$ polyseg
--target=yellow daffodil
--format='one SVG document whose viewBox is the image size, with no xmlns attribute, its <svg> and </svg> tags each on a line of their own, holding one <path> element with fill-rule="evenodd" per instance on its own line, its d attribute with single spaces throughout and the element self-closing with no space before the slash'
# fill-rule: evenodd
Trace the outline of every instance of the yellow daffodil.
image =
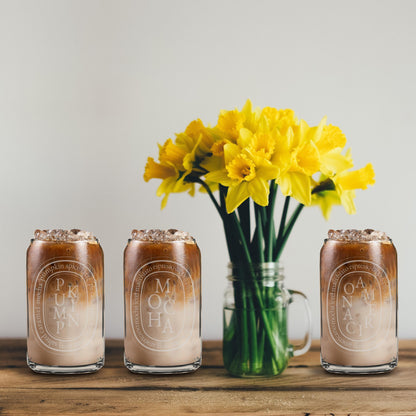
<svg viewBox="0 0 416 416">
<path fill-rule="evenodd" d="M 277 130 L 270 130 L 267 125 L 265 121 L 264 121 L 259 124 L 258 130 L 254 133 L 245 127 L 240 130 L 240 135 L 238 140 L 238 144 L 241 148 L 246 149 L 250 152 L 256 155 L 265 159 L 270 160 L 274 152 L 276 146 L 277 136 Z"/>
<path fill-rule="evenodd" d="M 184 149 L 180 147 L 173 143 L 171 139 L 168 139 L 163 146 L 159 146 L 159 161 L 164 164 L 173 166 L 179 169 L 183 168 L 183 160 L 187 153 Z"/>
<path fill-rule="evenodd" d="M 329 216 L 332 206 L 338 204 L 343 205 L 348 213 L 355 213 L 354 197 L 356 189 L 365 189 L 369 185 L 374 183 L 374 172 L 371 164 L 359 170 L 351 171 L 353 163 L 350 151 L 344 152 L 346 141 L 345 136 L 339 127 L 326 124 L 325 116 L 317 126 L 310 127 L 304 120 L 298 120 L 292 109 L 280 110 L 270 107 L 253 109 L 251 101 L 247 100 L 243 108 L 229 111 L 221 110 L 216 127 L 205 126 L 200 119 L 192 121 L 183 132 L 176 135 L 175 141 L 168 139 L 159 149 L 159 161 L 149 158 L 143 175 L 146 181 L 155 178 L 163 180 L 156 194 L 163 195 L 162 208 L 166 203 L 168 195 L 174 192 L 190 192 L 193 196 L 195 183 L 200 183 L 202 191 L 211 193 L 218 189 L 219 184 L 227 188 L 226 203 L 226 212 L 231 213 L 248 198 L 252 198 L 256 204 L 263 206 L 268 204 L 270 182 L 275 180 L 284 196 L 291 196 L 303 205 L 320 205 L 325 218 Z M 314 178 L 318 173 L 322 176 L 318 183 Z"/>
<path fill-rule="evenodd" d="M 224 138 L 233 143 L 236 143 L 240 135 L 240 129 L 245 128 L 253 132 L 255 132 L 257 128 L 260 117 L 260 108 L 252 109 L 252 105 L 250 100 L 247 100 L 241 112 L 237 109 L 229 111 L 221 110 L 218 120 L 216 128 Z"/>
<path fill-rule="evenodd" d="M 364 190 L 367 189 L 368 185 L 373 185 L 375 182 L 375 176 L 374 169 L 370 163 L 363 168 L 354 171 L 348 172 L 341 172 L 334 177 L 333 180 L 337 188 L 344 191 L 355 189 L 360 189 Z"/>
<path fill-rule="evenodd" d="M 184 133 L 180 133 L 176 135 L 176 143 L 180 146 L 186 149 L 195 149 L 195 154 L 198 159 L 203 159 L 209 155 L 211 148 L 217 139 L 214 133 L 214 130 L 208 127 L 205 127 L 201 120 L 198 119 L 191 122 L 187 127 Z"/>
<path fill-rule="evenodd" d="M 276 178 L 279 171 L 277 167 L 273 166 L 270 161 L 255 155 L 246 149 L 241 149 L 237 144 L 229 143 L 224 146 L 224 155 L 225 167 L 220 170 L 208 173 L 205 178 L 209 181 L 216 182 L 228 188 L 226 199 L 226 208 L 228 213 L 232 212 L 250 196 L 258 205 L 265 206 L 268 204 L 269 187 L 268 181 Z"/>
<path fill-rule="evenodd" d="M 320 167 L 320 171 L 327 176 L 332 176 L 337 172 L 345 171 L 353 167 L 352 159 L 349 152 L 345 155 L 341 153 L 346 143 L 346 137 L 339 128 L 339 127 L 331 125 L 326 125 L 326 117 L 324 117 L 316 130 L 314 137 L 314 142 L 319 152 L 321 166 Z"/>
<path fill-rule="evenodd" d="M 176 171 L 174 167 L 168 165 L 164 165 L 160 163 L 156 163 L 153 158 L 149 157 L 147 163 L 145 167 L 144 179 L 147 183 L 151 179 L 155 178 L 162 179 L 166 179 L 176 175 Z"/>
<path fill-rule="evenodd" d="M 270 107 L 265 107 L 261 112 L 261 118 L 267 119 L 269 126 L 270 130 L 277 128 L 281 134 L 285 134 L 290 127 L 294 128 L 293 127 L 299 124 L 299 122 L 293 110 L 290 109 L 280 110 Z"/>
<path fill-rule="evenodd" d="M 245 117 L 242 113 L 235 109 L 236 110 L 226 111 L 222 110 L 220 113 L 217 124 L 217 129 L 223 134 L 225 138 L 234 143 L 236 142 L 239 136 L 239 132 L 242 127 L 243 129 Z"/>
<path fill-rule="evenodd" d="M 318 149 L 313 141 L 315 130 L 310 128 L 305 121 L 302 120 L 299 126 L 289 127 L 285 135 L 279 137 L 277 142 L 276 151 L 271 160 L 274 165 L 279 166 L 281 170 L 277 182 L 280 185 L 282 193 L 286 196 L 292 196 L 304 205 L 311 205 L 311 176 L 320 170 L 320 158 Z"/>
<path fill-rule="evenodd" d="M 162 182 L 159 186 L 156 193 L 159 197 L 164 195 L 161 206 L 162 210 L 166 206 L 169 194 L 172 193 L 189 192 L 190 196 L 194 194 L 194 184 L 185 182 L 183 174 L 170 162 L 156 163 L 153 158 L 149 157 L 145 168 L 144 179 L 147 183 L 152 178 L 162 179 Z"/>
<path fill-rule="evenodd" d="M 367 164 L 365 167 L 354 171 L 343 171 L 331 178 L 322 176 L 319 183 L 315 184 L 312 199 L 312 204 L 321 206 L 324 217 L 328 219 L 333 205 L 343 205 L 348 214 L 356 214 L 356 209 L 354 201 L 356 189 L 367 189 L 368 185 L 373 185 L 375 182 L 375 174 L 371 164 Z"/>
<path fill-rule="evenodd" d="M 206 171 L 200 165 L 205 156 L 210 155 L 210 149 L 215 140 L 210 130 L 206 128 L 200 120 L 195 120 L 189 124 L 184 133 L 177 133 L 175 143 L 170 138 L 165 142 L 163 146 L 159 146 L 159 163 L 156 163 L 153 158 L 149 158 L 145 168 L 144 179 L 148 181 L 153 178 L 158 178 L 163 180 L 157 191 L 158 196 L 164 195 L 162 202 L 162 209 L 166 205 L 169 194 L 172 193 L 189 192 L 192 196 L 194 193 L 194 182 Z"/>
</svg>

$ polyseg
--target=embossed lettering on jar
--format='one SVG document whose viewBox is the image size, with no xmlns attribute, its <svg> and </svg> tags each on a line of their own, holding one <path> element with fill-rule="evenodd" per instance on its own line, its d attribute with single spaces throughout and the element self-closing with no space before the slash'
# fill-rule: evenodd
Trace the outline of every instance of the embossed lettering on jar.
<svg viewBox="0 0 416 416">
<path fill-rule="evenodd" d="M 194 371 L 200 366 L 201 356 L 200 317 L 200 253 L 195 241 L 189 234 L 175 230 L 156 230 L 138 231 L 134 230 L 124 253 L 125 320 L 125 364 L 132 372 L 147 373 L 173 373 Z"/>
<path fill-rule="evenodd" d="M 29 366 L 36 372 L 53 373 L 81 373 L 97 371 L 104 363 L 103 314 L 103 253 L 97 239 L 89 233 L 78 230 L 37 230 L 27 253 L 28 323 L 27 358 Z"/>
<path fill-rule="evenodd" d="M 321 346 L 321 358 L 323 367 L 329 372 L 360 373 L 373 373 L 391 371 L 397 364 L 397 258 L 396 251 L 390 239 L 383 233 L 370 230 L 359 231 L 355 230 L 331 231 L 321 251 L 321 317 L 322 321 Z"/>
</svg>

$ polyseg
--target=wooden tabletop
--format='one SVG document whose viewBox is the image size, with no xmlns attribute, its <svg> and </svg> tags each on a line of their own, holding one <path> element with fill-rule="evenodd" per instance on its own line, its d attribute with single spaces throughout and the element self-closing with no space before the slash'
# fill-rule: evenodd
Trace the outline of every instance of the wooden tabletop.
<svg viewBox="0 0 416 416">
<path fill-rule="evenodd" d="M 25 364 L 26 343 L 21 339 L 0 339 L 0 415 L 30 415 L 34 414 L 51 415 L 89 414 L 108 415 L 112 414 L 133 415 L 219 414 L 252 415 L 361 415 L 376 414 L 399 415 L 416 415 L 416 341 L 404 341 L 400 342 L 399 365 L 391 374 L 370 376 L 344 376 L 327 374 L 319 365 L 319 343 L 314 341 L 311 351 L 301 357 L 293 358 L 284 373 L 278 377 L 263 379 L 244 379 L 230 377 L 223 368 L 221 354 L 221 341 L 204 341 L 203 366 L 193 374 L 170 376 L 154 376 L 134 375 L 125 368 L 122 361 L 123 349 L 121 340 L 107 340 L 106 361 L 105 367 L 95 374 L 74 376 L 39 375 L 32 372 Z"/>
</svg>

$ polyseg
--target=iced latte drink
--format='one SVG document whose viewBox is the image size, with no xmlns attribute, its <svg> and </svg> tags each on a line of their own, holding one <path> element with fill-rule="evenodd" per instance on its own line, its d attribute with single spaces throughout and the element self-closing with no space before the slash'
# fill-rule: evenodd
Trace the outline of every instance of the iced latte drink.
<svg viewBox="0 0 416 416">
<path fill-rule="evenodd" d="M 99 370 L 104 365 L 103 307 L 103 252 L 97 240 L 91 233 L 78 230 L 37 230 L 27 252 L 27 288 L 28 318 L 27 363 L 32 370 L 41 373 L 87 373 Z"/>
<path fill-rule="evenodd" d="M 320 268 L 321 272 L 321 364 L 328 372 L 366 374 L 387 372 L 396 367 L 398 356 L 397 325 L 397 257 L 395 248 L 390 238 L 384 233 L 371 230 L 330 230 L 321 251 Z"/>
<path fill-rule="evenodd" d="M 200 253 L 194 239 L 187 233 L 174 230 L 151 230 L 141 231 L 133 230 L 132 235 L 124 252 L 125 345 L 125 365 L 131 371 L 137 373 L 159 373 L 168 374 L 192 372 L 199 368 L 201 361 L 200 308 Z"/>
</svg>

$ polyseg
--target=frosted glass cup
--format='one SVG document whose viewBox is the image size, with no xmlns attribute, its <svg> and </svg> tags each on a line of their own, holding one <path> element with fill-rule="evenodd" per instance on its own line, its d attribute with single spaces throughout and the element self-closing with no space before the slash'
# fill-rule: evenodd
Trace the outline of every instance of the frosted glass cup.
<svg viewBox="0 0 416 416">
<path fill-rule="evenodd" d="M 104 292 L 103 271 L 103 252 L 97 239 L 90 233 L 78 230 L 37 230 L 27 251 L 27 293 L 28 315 L 27 364 L 34 372 L 54 374 L 71 374 L 90 373 L 98 370 L 104 365 L 104 342 L 103 319 Z"/>
<path fill-rule="evenodd" d="M 201 365 L 201 352 L 200 299 L 201 295 L 200 264 L 200 251 L 194 239 L 187 233 L 175 230 L 148 230 L 140 231 L 134 230 L 124 252 L 124 283 L 125 317 L 124 361 L 127 368 L 134 373 L 163 374 L 185 373 L 195 371 Z"/>
<path fill-rule="evenodd" d="M 332 373 L 367 374 L 389 372 L 397 366 L 398 354 L 397 323 L 397 257 L 396 250 L 390 238 L 384 233 L 371 230 L 340 230 L 336 231 L 330 230 L 321 251 L 320 267 L 321 273 L 321 363 L 325 370 Z"/>
</svg>

